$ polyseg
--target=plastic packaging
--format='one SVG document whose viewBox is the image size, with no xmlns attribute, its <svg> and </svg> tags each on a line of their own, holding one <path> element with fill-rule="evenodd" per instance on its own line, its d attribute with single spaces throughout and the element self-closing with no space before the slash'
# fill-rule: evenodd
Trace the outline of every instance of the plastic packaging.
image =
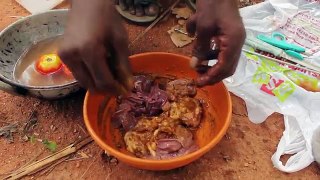
<svg viewBox="0 0 320 180">
<path fill-rule="evenodd" d="M 278 169 L 285 172 L 296 172 L 310 165 L 314 160 L 311 143 L 312 136 L 315 130 L 320 124 L 320 103 L 319 74 L 284 65 L 247 53 L 242 53 L 238 67 L 234 75 L 224 81 L 230 91 L 243 99 L 246 103 L 249 119 L 254 123 L 261 123 L 274 112 L 284 114 L 285 130 L 281 138 L 276 151 L 271 159 L 274 166 Z M 262 3 L 244 8 L 240 10 L 247 32 L 247 36 L 255 36 L 262 34 L 270 36 L 274 32 L 281 32 L 288 38 L 287 41 L 304 47 L 310 58 L 320 64 L 320 53 L 317 53 L 320 46 L 320 1 L 312 0 L 270 0 Z M 292 155 L 285 164 L 280 161 L 280 157 L 285 154 Z M 251 47 L 244 46 L 247 50 Z"/>
<path fill-rule="evenodd" d="M 53 9 L 55 7 L 63 2 L 65 0 L 16 0 L 18 3 L 31 13 L 34 14 L 39 13 Z"/>
</svg>

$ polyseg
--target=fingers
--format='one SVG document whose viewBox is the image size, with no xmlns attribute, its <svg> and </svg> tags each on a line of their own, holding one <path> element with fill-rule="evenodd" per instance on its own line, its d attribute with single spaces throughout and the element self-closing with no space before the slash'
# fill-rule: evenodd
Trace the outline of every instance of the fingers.
<svg viewBox="0 0 320 180">
<path fill-rule="evenodd" d="M 196 29 L 197 35 L 197 39 L 196 39 L 193 51 L 193 55 L 199 59 L 200 60 L 208 60 L 208 56 L 209 57 L 213 54 L 211 46 L 211 38 L 215 35 L 216 27 L 211 25 L 212 24 L 206 24 L 206 23 L 202 21 L 202 23 L 198 23 Z"/>
<path fill-rule="evenodd" d="M 114 51 L 115 62 L 114 66 L 116 70 L 116 80 L 124 87 L 128 90 L 131 90 L 133 82 L 132 72 L 131 67 L 129 61 L 129 54 L 128 41 L 127 36 L 124 36 L 125 30 L 123 30 L 123 33 L 114 36 L 112 47 L 114 48 L 113 53 Z"/>
<path fill-rule="evenodd" d="M 222 63 L 219 63 L 219 60 L 218 63 L 212 67 L 208 69 L 206 73 L 202 74 L 196 81 L 197 85 L 201 87 L 203 86 L 210 85 L 214 84 L 232 75 L 233 74 L 235 69 L 233 68 L 230 69 L 229 67 Z M 236 65 L 235 66 L 236 68 Z"/>
<path fill-rule="evenodd" d="M 128 7 L 126 3 L 126 0 L 119 0 L 119 5 L 121 9 L 122 11 L 123 9 L 123 11 L 128 9 Z"/>
<path fill-rule="evenodd" d="M 140 17 L 144 16 L 144 9 L 142 5 L 138 4 L 134 6 L 136 7 L 135 8 L 136 16 Z"/>
<path fill-rule="evenodd" d="M 128 7 L 129 12 L 134 15 L 135 13 L 135 9 L 133 4 L 133 0 L 127 0 L 125 1 Z"/>
<path fill-rule="evenodd" d="M 234 74 L 235 71 L 240 57 L 242 45 L 245 38 L 245 33 L 243 28 L 238 28 L 237 32 L 233 32 L 230 34 L 221 37 L 220 52 L 218 58 L 218 63 L 211 68 L 204 74 L 200 76 L 197 80 L 197 84 L 200 86 L 206 86 L 204 85 L 214 84 Z M 233 43 L 236 42 L 238 43 Z"/>
<path fill-rule="evenodd" d="M 133 6 L 133 0 L 125 0 L 126 4 L 126 5 L 130 7 L 131 6 Z"/>
<path fill-rule="evenodd" d="M 201 22 L 202 23 L 198 23 L 196 27 L 197 37 L 194 47 L 193 52 L 193 57 L 190 65 L 197 70 L 198 73 L 203 74 L 209 69 L 208 64 L 208 60 L 216 59 L 219 52 L 217 50 L 213 50 L 212 47 L 212 43 L 211 39 L 215 32 L 215 28 L 213 28 L 204 23 Z M 191 28 L 195 28 L 190 26 L 193 26 L 194 25 L 189 25 L 191 30 L 189 31 L 191 31 L 195 30 Z M 192 24 L 192 20 L 191 23 Z"/>
<path fill-rule="evenodd" d="M 107 57 L 106 50 L 104 46 L 99 46 L 95 47 L 90 47 L 87 52 L 88 53 L 82 54 L 83 61 L 84 63 L 87 67 L 93 80 L 94 84 L 95 85 L 87 88 L 91 90 L 91 91 L 95 91 L 102 92 L 106 93 L 109 92 L 113 94 L 118 94 L 119 84 L 115 81 L 113 76 L 111 73 L 107 63 Z"/>
<path fill-rule="evenodd" d="M 212 50 L 209 54 L 210 56 L 205 59 L 209 59 L 207 60 L 200 60 L 196 57 L 192 57 L 191 62 L 190 60 L 190 64 L 191 68 L 195 69 L 199 74 L 203 74 L 207 72 L 211 67 L 210 65 L 209 67 L 209 60 L 212 60 L 217 59 L 219 51 L 217 50 L 213 51 Z"/>
<path fill-rule="evenodd" d="M 194 36 L 196 32 L 196 27 L 197 23 L 196 25 L 197 19 L 197 15 L 195 14 L 196 15 L 192 15 L 188 20 L 186 26 L 187 32 L 192 36 Z"/>
<path fill-rule="evenodd" d="M 77 46 L 73 46 L 73 48 L 67 48 L 71 46 L 69 45 L 61 47 L 58 53 L 63 61 L 69 68 L 72 72 L 74 76 L 78 81 L 81 86 L 91 91 L 95 91 L 105 93 L 117 94 L 124 93 L 124 90 L 121 88 L 119 83 L 115 81 L 114 77 L 110 72 L 109 68 L 107 64 L 106 51 L 105 46 L 91 46 L 85 43 L 87 45 L 83 48 Z"/>
<path fill-rule="evenodd" d="M 158 14 L 159 14 L 160 10 L 159 4 L 158 6 L 156 3 L 154 3 L 150 4 L 147 8 L 146 6 L 145 14 L 148 16 L 154 16 Z"/>
<path fill-rule="evenodd" d="M 195 68 L 201 74 L 197 81 L 198 86 L 203 86 L 216 83 L 233 74 L 237 66 L 245 36 L 243 24 L 235 1 L 222 1 L 218 4 L 213 1 L 197 1 L 197 13 L 191 17 L 187 24 L 187 31 L 192 35 L 196 34 L 196 39 L 193 51 L 193 58 L 190 65 Z M 218 56 L 218 62 L 213 67 L 209 67 L 206 60 L 216 59 L 214 58 Z M 213 37 L 217 47 L 217 51 L 213 50 L 211 41 Z"/>
<path fill-rule="evenodd" d="M 78 61 L 78 60 L 80 56 L 78 52 L 74 50 L 63 48 L 61 48 L 58 52 L 59 57 L 61 58 L 64 63 L 65 64 L 66 64 L 72 73 L 75 78 L 83 88 L 92 87 L 94 86 L 94 84 L 90 74 L 88 70 L 84 64 L 80 61 Z"/>
</svg>

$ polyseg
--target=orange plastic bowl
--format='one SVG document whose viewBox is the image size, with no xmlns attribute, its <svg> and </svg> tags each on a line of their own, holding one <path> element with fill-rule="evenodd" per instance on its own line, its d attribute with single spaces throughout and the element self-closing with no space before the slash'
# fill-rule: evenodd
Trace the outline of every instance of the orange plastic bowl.
<svg viewBox="0 0 320 180">
<path fill-rule="evenodd" d="M 198 91 L 197 97 L 206 101 L 205 113 L 201 123 L 200 127 L 196 132 L 194 137 L 196 142 L 200 147 L 200 149 L 190 154 L 176 158 L 167 160 L 151 160 L 138 158 L 126 151 L 123 143 L 121 134 L 118 129 L 113 128 L 111 122 L 111 116 L 115 109 L 115 98 L 112 98 L 106 101 L 106 96 L 94 94 L 87 92 L 84 102 L 83 112 L 86 126 L 90 134 L 96 143 L 107 152 L 117 158 L 122 162 L 137 168 L 149 170 L 168 170 L 184 166 L 196 160 L 209 151 L 220 141 L 225 134 L 230 124 L 231 118 L 232 108 L 230 95 L 223 83 L 220 83 L 200 89 Z M 190 58 L 183 56 L 174 54 L 153 52 L 154 53 L 145 53 L 132 56 L 130 58 L 134 72 L 139 72 L 152 73 L 160 75 L 173 75 L 178 77 L 191 78 L 196 78 L 197 74 L 189 65 Z M 101 108 L 101 104 L 105 103 L 107 108 Z M 120 143 L 122 147 L 118 147 Z"/>
</svg>

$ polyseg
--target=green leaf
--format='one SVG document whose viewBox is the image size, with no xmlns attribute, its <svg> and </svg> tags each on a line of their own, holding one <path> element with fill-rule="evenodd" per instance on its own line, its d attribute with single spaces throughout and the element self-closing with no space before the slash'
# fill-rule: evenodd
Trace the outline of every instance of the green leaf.
<svg viewBox="0 0 320 180">
<path fill-rule="evenodd" d="M 45 147 L 51 151 L 51 152 L 55 152 L 57 148 L 57 146 L 56 142 L 52 141 L 44 140 L 42 142 L 45 146 Z"/>
</svg>

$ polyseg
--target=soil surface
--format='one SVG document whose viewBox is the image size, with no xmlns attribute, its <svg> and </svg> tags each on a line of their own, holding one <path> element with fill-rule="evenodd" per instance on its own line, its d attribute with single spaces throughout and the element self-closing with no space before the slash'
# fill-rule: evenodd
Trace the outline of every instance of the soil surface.
<svg viewBox="0 0 320 180">
<path fill-rule="evenodd" d="M 156 172 L 135 169 L 122 163 L 117 163 L 115 159 L 109 160 L 101 155 L 102 151 L 96 144 L 92 143 L 80 151 L 89 157 L 84 159 L 63 162 L 49 171 L 43 171 L 29 176 L 24 179 L 311 179 L 319 179 L 319 170 L 315 163 L 300 172 L 289 174 L 283 173 L 274 168 L 270 159 L 275 150 L 284 129 L 283 116 L 278 114 L 271 115 L 265 123 L 257 125 L 250 122 L 248 118 L 244 102 L 236 96 L 232 96 L 233 104 L 233 111 L 232 122 L 227 134 L 217 146 L 199 160 L 185 167 L 170 171 Z M 79 138 L 86 136 L 82 115 L 83 92 L 63 100 L 50 102 L 27 97 L 16 97 L 0 91 L 0 127 L 17 122 L 19 129 L 23 128 L 32 112 L 36 111 L 38 115 L 38 125 L 32 130 L 36 138 L 54 141 L 58 144 L 58 151 Z M 38 155 L 42 157 L 51 153 L 43 147 L 43 143 L 37 142 L 23 141 L 21 130 L 13 134 L 14 142 L 10 144 L 3 138 L 0 139 L 0 178 L 7 172 L 14 170 L 27 163 Z M 171 41 L 166 31 L 178 22 L 172 15 L 162 21 L 135 44 L 131 50 L 133 54 L 144 52 L 159 51 L 172 52 L 187 55 L 191 54 L 192 45 L 182 48 L 176 48 Z M 0 31 L 20 17 L 29 14 L 13 0 L 0 0 Z M 131 41 L 147 27 L 144 26 L 136 26 L 131 24 L 127 26 Z M 253 4 L 247 0 L 242 0 L 242 4 Z M 67 7 L 66 3 L 60 7 Z"/>
</svg>

